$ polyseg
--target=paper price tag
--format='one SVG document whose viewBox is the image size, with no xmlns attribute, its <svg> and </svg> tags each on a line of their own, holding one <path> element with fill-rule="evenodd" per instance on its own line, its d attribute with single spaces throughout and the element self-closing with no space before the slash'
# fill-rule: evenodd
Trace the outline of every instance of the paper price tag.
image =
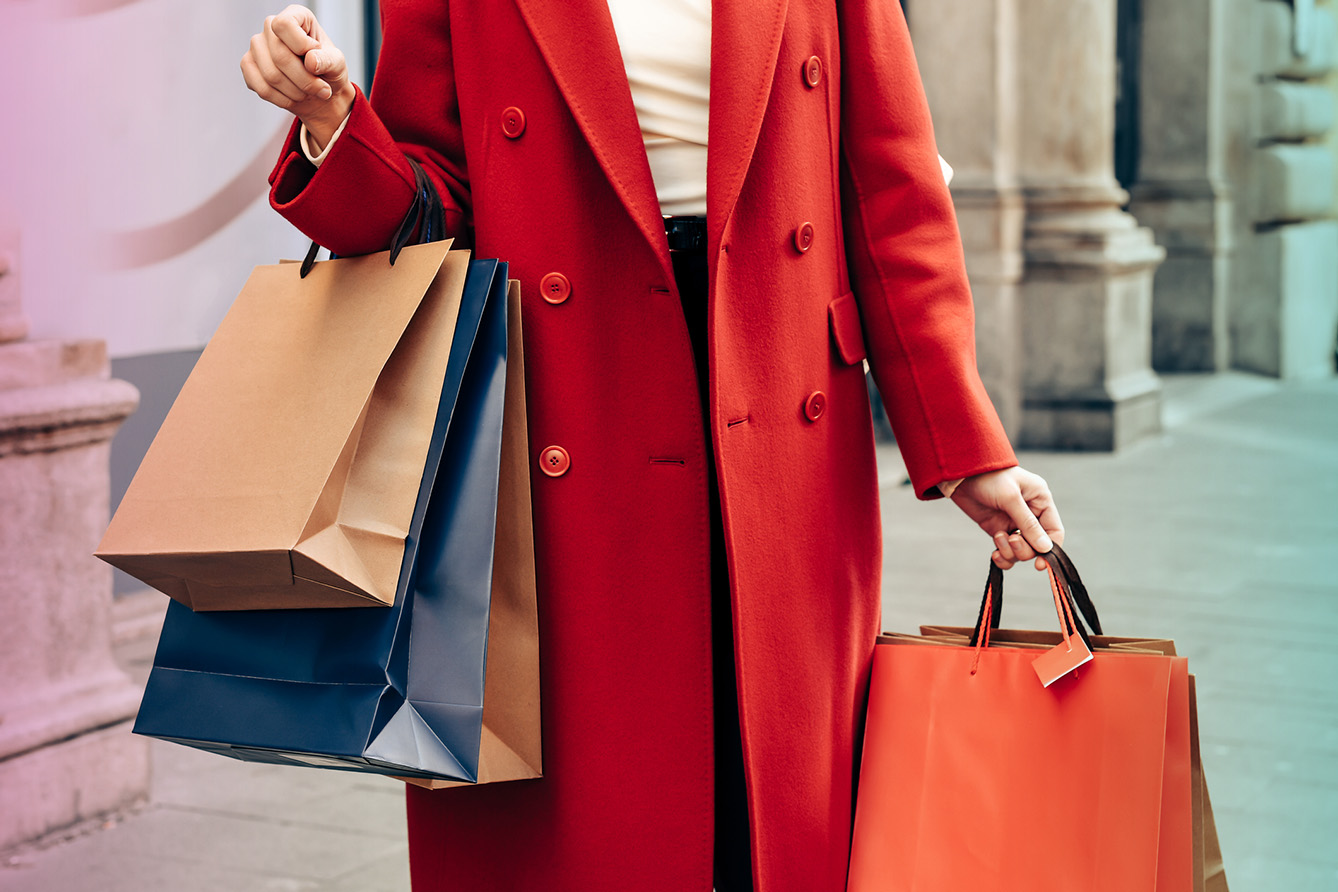
<svg viewBox="0 0 1338 892">
<path fill-rule="evenodd" d="M 1064 638 L 1060 644 L 1042 654 L 1032 664 L 1043 686 L 1048 687 L 1056 681 L 1093 659 L 1093 655 L 1081 637 L 1077 635 Z"/>
</svg>

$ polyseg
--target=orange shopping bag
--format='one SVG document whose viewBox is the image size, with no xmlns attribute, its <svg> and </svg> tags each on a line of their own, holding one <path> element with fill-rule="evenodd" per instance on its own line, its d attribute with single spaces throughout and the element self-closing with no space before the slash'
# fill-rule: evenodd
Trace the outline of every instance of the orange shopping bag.
<svg viewBox="0 0 1338 892">
<path fill-rule="evenodd" d="M 1186 659 L 1175 656 L 1171 642 L 1089 636 L 1080 619 L 1080 608 L 1095 632 L 1101 629 L 1090 600 L 1068 558 L 1058 549 L 1047 557 L 1060 632 L 998 632 L 1003 573 L 992 567 L 975 629 L 924 628 L 921 635 L 884 635 L 875 649 L 848 892 L 1023 892 L 1196 892 L 1203 880 L 1194 837 L 1201 827 L 1191 752 L 1190 680 Z"/>
</svg>

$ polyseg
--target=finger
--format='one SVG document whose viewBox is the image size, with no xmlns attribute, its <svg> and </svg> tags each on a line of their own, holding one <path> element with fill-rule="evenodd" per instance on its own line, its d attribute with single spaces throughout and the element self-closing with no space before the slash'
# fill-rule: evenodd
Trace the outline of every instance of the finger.
<svg viewBox="0 0 1338 892">
<path fill-rule="evenodd" d="M 294 104 L 287 97 L 273 89 L 261 74 L 251 54 L 247 53 L 241 60 L 241 68 L 246 85 L 262 99 L 288 111 Z"/>
<path fill-rule="evenodd" d="M 275 36 L 286 45 L 291 52 L 298 56 L 302 56 L 314 49 L 318 48 L 320 44 L 319 38 L 315 36 L 316 22 L 314 14 L 305 7 L 291 5 L 277 15 L 267 19 Z"/>
<path fill-rule="evenodd" d="M 1019 562 L 1033 560 L 1038 554 L 1027 541 L 1018 533 L 1014 533 L 1008 537 L 1009 545 L 1013 553 L 1014 560 Z"/>
<path fill-rule="evenodd" d="M 999 555 L 1011 565 L 1016 559 L 1011 546 L 1008 535 L 1002 531 L 994 533 L 993 540 Z"/>
<path fill-rule="evenodd" d="M 999 551 L 995 550 L 991 555 L 991 559 L 1000 569 L 1005 570 L 1011 569 L 1014 564 L 1014 562 L 1008 560 L 1001 555 Z"/>
<path fill-rule="evenodd" d="M 1038 522 L 1054 543 L 1063 545 L 1065 530 L 1057 508 L 1052 499 L 1047 497 L 1043 505 L 1032 505 L 1033 514 L 1037 517 Z"/>
<path fill-rule="evenodd" d="M 308 98 L 307 94 L 287 77 L 275 64 L 272 58 L 266 37 L 262 33 L 252 37 L 250 54 L 263 80 L 274 90 L 293 102 L 300 102 Z"/>
<path fill-rule="evenodd" d="M 329 83 L 335 86 L 341 86 L 343 81 L 347 76 L 347 67 L 344 55 L 338 48 L 327 45 L 308 53 L 303 60 L 306 71 L 312 75 L 321 78 L 323 83 Z"/>
<path fill-rule="evenodd" d="M 1054 544 L 1019 491 L 1015 496 L 1007 500 L 1004 508 L 1022 537 L 1037 551 L 1044 552 L 1050 551 Z"/>
<path fill-rule="evenodd" d="M 1021 489 L 1031 514 L 1037 518 L 1039 523 L 1055 544 L 1062 544 L 1064 532 L 1063 525 L 1052 494 L 1047 482 L 1040 476 L 1027 472 Z"/>
<path fill-rule="evenodd" d="M 274 27 L 283 21 L 274 16 L 266 20 L 265 40 L 275 68 L 285 76 L 302 94 L 298 99 L 309 97 L 328 99 L 332 94 L 329 84 L 309 73 L 305 66 L 302 54 L 297 52 L 274 31 Z M 309 43 L 313 50 L 316 42 L 302 31 L 302 35 Z"/>
<path fill-rule="evenodd" d="M 1048 562 L 1043 558 L 1038 558 L 1035 563 L 1035 567 L 1037 571 L 1045 572 L 1048 568 Z"/>
</svg>

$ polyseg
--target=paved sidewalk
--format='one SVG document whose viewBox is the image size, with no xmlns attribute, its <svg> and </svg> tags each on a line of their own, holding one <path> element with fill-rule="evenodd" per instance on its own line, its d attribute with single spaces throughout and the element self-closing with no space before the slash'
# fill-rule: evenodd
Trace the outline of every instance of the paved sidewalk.
<svg viewBox="0 0 1338 892">
<path fill-rule="evenodd" d="M 57 834 L 33 847 L 0 855 L 1 892 L 397 892 L 409 890 L 403 783 L 368 775 L 241 762 L 175 744 L 150 739 L 153 777 L 148 805 L 133 812 Z M 117 655 L 138 683 L 146 680 L 156 642 L 156 626 L 150 635 L 121 644 Z"/>
<path fill-rule="evenodd" d="M 1068 546 L 1112 634 L 1173 636 L 1197 675 L 1204 760 L 1233 892 L 1328 892 L 1338 887 L 1338 753 L 1338 575 L 1338 381 L 1286 385 L 1238 375 L 1169 379 L 1166 433 L 1114 456 L 1029 453 L 1022 462 L 1051 481 L 1069 529 Z M 150 803 L 135 813 L 0 856 L 0 890 L 7 892 L 249 892 L 253 890 L 405 891 L 408 887 L 402 796 L 397 782 L 343 773 L 241 763 L 154 741 L 154 783 Z M 894 449 L 883 452 L 886 551 L 885 626 L 903 631 L 932 620 L 962 625 L 974 620 L 990 543 L 948 503 L 917 504 L 902 480 Z M 1044 584 L 1015 569 L 1006 624 L 1047 628 L 1054 622 Z M 142 680 L 153 644 L 142 638 L 121 648 L 128 667 Z"/>
</svg>

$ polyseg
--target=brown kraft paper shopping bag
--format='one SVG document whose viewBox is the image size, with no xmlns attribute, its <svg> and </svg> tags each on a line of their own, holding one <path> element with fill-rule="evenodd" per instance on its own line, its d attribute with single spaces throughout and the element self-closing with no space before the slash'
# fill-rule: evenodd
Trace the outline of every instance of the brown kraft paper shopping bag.
<svg viewBox="0 0 1338 892">
<path fill-rule="evenodd" d="M 1203 773 L 1201 758 L 1195 681 L 1191 675 L 1189 689 L 1189 703 L 1191 722 L 1191 759 L 1195 846 L 1194 853 L 1194 870 L 1195 892 L 1229 892 L 1222 854 L 1205 777 Z"/>
<path fill-rule="evenodd" d="M 529 468 L 519 283 L 511 281 L 508 290 L 508 355 L 498 491 L 498 505 L 484 685 L 483 720 L 477 784 L 542 777 L 537 606 Z M 470 784 L 440 780 L 404 778 L 407 782 L 433 790 Z"/>
<path fill-rule="evenodd" d="M 405 248 L 392 266 L 386 253 L 321 262 L 303 279 L 295 262 L 257 267 L 200 358 L 147 453 L 98 550 L 96 555 L 196 610 L 377 606 L 393 602 L 410 524 L 428 452 L 468 265 L 468 252 L 454 251 L 446 241 Z"/>
</svg>

